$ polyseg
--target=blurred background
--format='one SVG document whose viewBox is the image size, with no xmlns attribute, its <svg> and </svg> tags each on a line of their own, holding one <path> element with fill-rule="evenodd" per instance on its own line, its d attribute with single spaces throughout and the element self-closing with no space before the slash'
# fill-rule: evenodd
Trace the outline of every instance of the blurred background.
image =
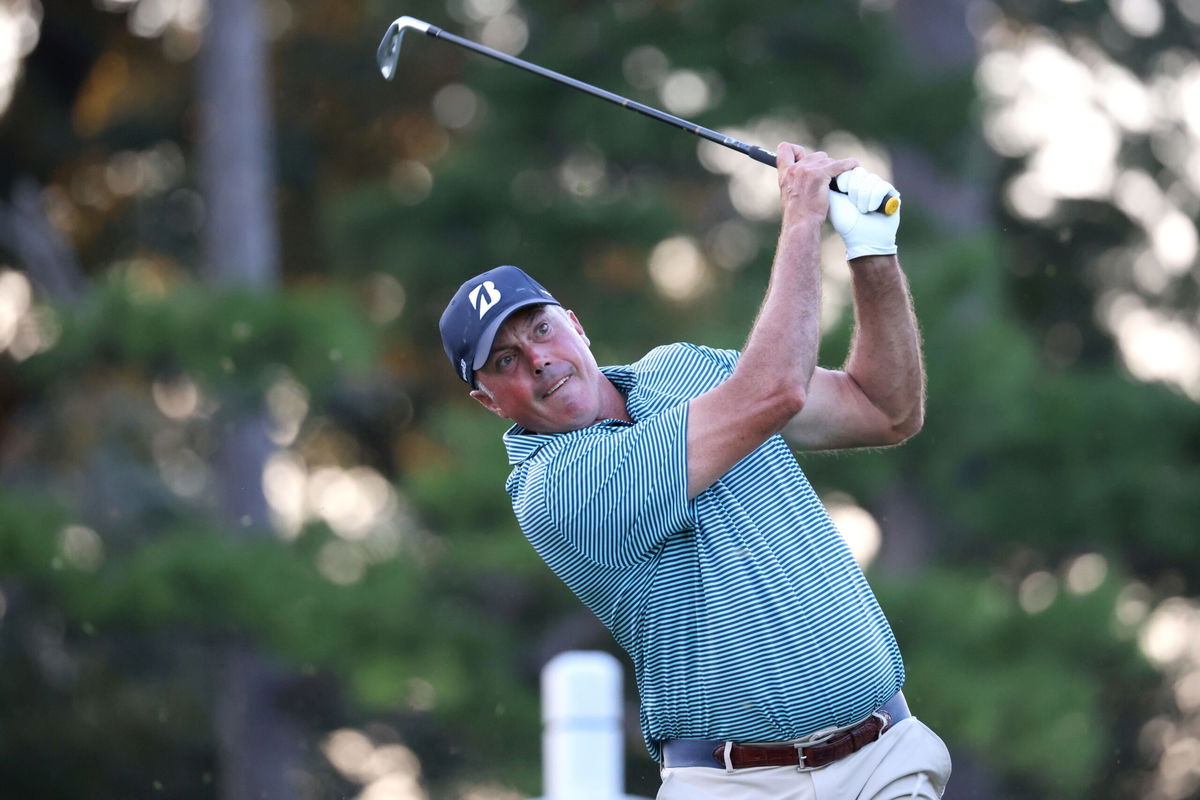
<svg viewBox="0 0 1200 800">
<path fill-rule="evenodd" d="M 406 14 L 770 149 L 783 139 L 859 158 L 905 193 L 900 246 L 926 340 L 930 393 L 925 431 L 898 450 L 799 457 L 875 586 L 907 658 L 909 703 L 949 742 L 956 764 L 947 798 L 1184 798 L 1200 796 L 1200 275 L 1200 4 L 1194 0 L 622 0 L 566 3 L 535 0 L 0 0 L 0 794 L 5 798 L 312 798 L 514 800 L 540 794 L 538 670 L 563 649 L 614 650 L 608 634 L 542 564 L 518 532 L 504 491 L 503 423 L 475 406 L 447 363 L 435 330 L 438 314 L 462 279 L 502 262 L 524 266 L 580 315 L 601 363 L 627 363 L 669 340 L 740 347 L 765 287 L 779 219 L 773 170 L 655 122 L 426 37 L 408 35 L 393 84 L 378 76 L 374 51 L 391 19 Z M 828 238 L 822 364 L 840 365 L 849 338 L 848 276 L 837 236 Z M 628 791 L 653 797 L 659 780 L 636 731 L 636 695 L 627 669 Z"/>
</svg>

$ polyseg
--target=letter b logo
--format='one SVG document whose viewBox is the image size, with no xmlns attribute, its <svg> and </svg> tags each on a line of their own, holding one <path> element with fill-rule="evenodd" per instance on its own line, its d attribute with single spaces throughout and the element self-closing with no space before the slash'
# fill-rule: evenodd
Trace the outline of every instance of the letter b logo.
<svg viewBox="0 0 1200 800">
<path fill-rule="evenodd" d="M 501 294 L 495 287 L 493 282 L 489 280 L 475 287 L 469 294 L 469 299 L 472 305 L 478 312 L 480 319 L 500 300 Z M 481 289 L 483 293 L 481 297 Z"/>
</svg>

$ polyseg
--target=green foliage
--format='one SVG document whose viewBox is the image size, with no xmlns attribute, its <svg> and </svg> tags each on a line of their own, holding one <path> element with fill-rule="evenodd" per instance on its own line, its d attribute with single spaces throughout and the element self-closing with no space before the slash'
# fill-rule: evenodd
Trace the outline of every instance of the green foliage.
<svg viewBox="0 0 1200 800">
<path fill-rule="evenodd" d="M 417 552 L 375 566 L 355 585 L 337 585 L 320 574 L 313 557 L 334 536 L 319 528 L 310 529 L 294 543 L 243 535 L 231 536 L 212 525 L 196 525 L 162 533 L 132 552 L 111 552 L 96 570 L 73 563 L 62 547 L 60 534 L 71 516 L 53 501 L 4 491 L 0 496 L 0 580 L 45 597 L 71 625 L 87 631 L 89 636 L 160 638 L 186 631 L 205 641 L 258 641 L 298 669 L 318 670 L 340 677 L 357 707 L 379 715 L 435 711 L 442 724 L 453 730 L 463 750 L 511 754 L 517 762 L 529 762 L 537 747 L 537 718 L 531 684 L 505 665 L 513 657 L 503 628 L 478 624 L 487 600 L 439 590 L 421 567 Z M 503 730 L 471 728 L 480 708 L 496 709 L 524 728 L 522 737 L 507 737 Z M 470 667 L 488 663 L 486 671 Z"/>
<path fill-rule="evenodd" d="M 133 274 L 117 277 L 86 296 L 78 306 L 60 309 L 62 332 L 54 347 L 23 365 L 22 373 L 38 386 L 77 380 L 81 366 L 127 370 L 149 377 L 186 373 L 225 398 L 261 395 L 285 368 L 313 393 L 328 394 L 346 373 L 363 372 L 377 359 L 376 336 L 346 290 L 329 285 L 292 290 L 279 295 L 245 290 L 215 290 L 186 282 L 158 290 Z"/>
<path fill-rule="evenodd" d="M 60 86 L 42 56 L 25 61 L 27 74 L 1 133 L 17 164 L 36 164 L 95 284 L 76 306 L 57 306 L 58 343 L 24 362 L 5 362 L 0 402 L 0 663 L 0 780 L 7 796 L 212 798 L 218 748 L 211 726 L 215 653 L 231 642 L 255 646 L 300 675 L 312 740 L 339 726 L 390 728 L 420 756 L 431 797 L 459 798 L 466 780 L 539 791 L 537 670 L 558 648 L 612 646 L 519 534 L 504 491 L 503 422 L 478 409 L 447 367 L 435 329 L 444 302 L 465 277 L 502 262 L 524 265 L 579 314 L 601 363 L 625 363 L 668 340 L 740 347 L 767 282 L 777 224 L 740 216 L 726 177 L 700 165 L 695 137 L 423 37 L 408 37 L 395 84 L 378 79 L 369 58 L 394 8 L 295 2 L 273 51 L 286 288 L 277 293 L 218 291 L 164 276 L 194 273 L 200 217 L 184 110 L 194 104 L 187 64 L 164 67 L 160 41 L 129 35 L 122 16 L 45 0 L 44 41 L 66 44 L 84 24 L 91 44 L 54 64 L 79 64 L 78 85 Z M 889 503 L 899 495 L 918 509 L 926 564 L 911 576 L 872 576 L 909 664 L 908 694 L 917 712 L 1013 797 L 1133 797 L 1148 762 L 1131 741 L 1161 685 L 1113 619 L 1113 598 L 1127 579 L 1194 593 L 1200 584 L 1195 529 L 1200 425 L 1194 404 L 1162 387 L 1135 383 L 1113 366 L 1110 343 L 1091 326 L 1093 293 L 1104 288 L 1094 255 L 1125 236 L 1130 221 L 1103 204 L 1064 204 L 1062 216 L 1039 226 L 1001 216 L 970 236 L 946 236 L 942 209 L 907 200 L 900 244 L 925 336 L 930 392 L 925 430 L 902 448 L 800 458 L 820 491 L 844 490 L 875 511 L 893 548 Z M 918 71 L 897 11 L 864 11 L 862 3 L 621 0 L 588 8 L 531 0 L 512 7 L 529 26 L 523 57 L 656 107 L 663 94 L 626 60 L 638 48 L 657 48 L 670 70 L 695 70 L 711 82 L 712 104 L 689 117 L 721 131 L 769 120 L 820 142 L 836 130 L 885 144 L 902 161 L 934 162 L 944 177 L 1003 181 L 975 163 L 973 65 Z M 163 478 L 174 457 L 210 470 L 226 416 L 168 420 L 156 407 L 151 384 L 185 373 L 225 408 L 252 410 L 285 372 L 310 395 L 315 409 L 285 448 L 309 467 L 369 465 L 390 481 L 405 509 L 402 546 L 348 586 L 332 583 L 318 567 L 325 547 L 365 547 L 311 523 L 292 542 L 218 522 L 212 492 L 183 496 Z M 1129 42 L 1103 3 L 1000 2 L 1005 12 L 1111 45 L 1139 75 L 1155 60 L 1154 41 Z M 1036 615 L 1022 610 L 1013 589 L 1028 573 L 1094 550 L 1109 558 L 1110 580 L 1088 595 L 1065 594 Z M 692 238 L 706 259 L 707 292 L 683 302 L 662 295 L 646 266 L 654 246 L 675 235 Z M 478 39 L 480 4 L 417 1 L 403 11 Z M 180 160 L 125 200 L 113 194 L 134 149 Z M 399 282 L 401 302 L 385 328 L 366 322 L 358 307 L 381 273 Z M 1064 319 L 1086 330 L 1081 361 L 1066 365 L 1043 345 L 1040 331 Z M 455 83 L 474 92 L 475 116 L 457 128 L 439 121 L 437 92 Z M 89 526 L 104 545 L 102 562 L 79 561 L 62 534 L 70 524 Z M 733 222 L 746 250 L 735 265 L 718 265 L 716 233 Z M 823 342 L 822 365 L 841 364 L 851 335 L 848 317 Z M 653 795 L 657 777 L 632 736 L 634 793 Z M 357 396 L 363 372 L 395 389 L 369 401 Z M 1191 28 L 1167 24 L 1160 39 L 1178 46 Z M 950 797 L 986 790 L 952 783 Z M 313 751 L 313 774 L 332 769 Z"/>
<path fill-rule="evenodd" d="M 1124 713 L 1136 712 L 1136 695 L 1154 685 L 1154 675 L 1128 636 L 1116 636 L 1115 602 L 1123 583 L 1116 575 L 1094 590 L 1083 595 L 1065 593 L 1044 610 L 1030 615 L 1019 606 L 1014 591 L 983 571 L 929 570 L 916 582 L 899 583 L 877 577 L 872 581 L 905 653 L 909 678 L 904 691 L 918 714 L 956 748 L 968 747 L 994 771 L 1008 775 L 1011 796 L 1093 797 L 1104 794 L 1111 777 L 1112 754 L 1130 748 L 1127 732 L 1116 723 Z"/>
<path fill-rule="evenodd" d="M 476 634 L 453 602 L 429 601 L 414 561 L 400 558 L 381 565 L 354 587 L 335 584 L 320 573 L 313 558 L 321 545 L 336 539 L 327 531 L 312 528 L 293 545 L 273 538 L 229 534 L 211 524 L 164 532 L 129 553 L 113 552 L 96 571 L 73 563 L 59 541 L 70 516 L 62 509 L 26 495 L 0 494 L 0 547 L 3 575 L 34 579 L 58 594 L 72 618 L 98 629 L 114 627 L 152 632 L 175 627 L 209 629 L 218 636 L 259 640 L 297 664 L 312 662 L 363 674 L 351 683 L 373 689 L 361 700 L 393 705 L 406 677 L 428 670 L 452 709 L 462 705 L 464 677 L 441 660 L 449 654 L 423 651 L 419 646 L 431 617 L 394 613 L 392 609 L 424 606 L 426 614 L 436 617 L 440 628 L 455 632 L 453 640 L 465 646 Z M 379 676 L 389 675 L 390 690 L 379 689 Z"/>
<path fill-rule="evenodd" d="M 1028 546 L 1042 551 L 1052 562 L 1072 552 L 1094 549 L 1123 552 L 1127 562 L 1156 570 L 1196 562 L 1195 538 L 1179 534 L 1200 511 L 1196 494 L 1183 489 L 1200 478 L 1194 456 L 1200 437 L 1200 425 L 1191 402 L 1163 387 L 1133 383 L 1122 375 L 1091 369 L 1065 370 L 1041 356 L 1031 333 L 1013 321 L 996 288 L 1000 271 L 995 245 L 982 240 L 973 255 L 950 248 L 929 265 L 931 275 L 953 275 L 962 283 L 930 286 L 928 299 L 918 293 L 928 342 L 930 403 L 926 428 L 908 455 L 925 465 L 929 498 L 948 514 L 957 529 L 975 534 L 951 551 L 977 558 L 981 538 L 998 546 Z M 1200 586 L 1200 574 L 1184 566 L 1191 587 Z M 967 280 L 976 288 L 965 291 Z"/>
<path fill-rule="evenodd" d="M 901 449 L 800 459 L 822 486 L 841 488 L 866 501 L 890 483 L 918 473 L 920 501 L 935 509 L 944 528 L 943 555 L 961 564 L 976 563 L 983 553 L 1002 560 L 1017 550 L 1035 552 L 1050 565 L 1072 554 L 1092 550 L 1122 553 L 1122 561 L 1149 575 L 1172 571 L 1185 578 L 1189 592 L 1200 586 L 1200 541 L 1186 533 L 1200 513 L 1200 496 L 1187 488 L 1200 482 L 1195 454 L 1200 446 L 1200 420 L 1191 401 L 1165 387 L 1136 383 L 1121 374 L 1095 369 L 1065 369 L 1042 356 L 1029 329 L 1015 321 L 1002 289 L 1001 247 L 991 236 L 948 241 L 936 248 L 913 248 L 904 255 L 925 337 L 929 396 L 924 430 Z M 825 341 L 825 353 L 845 352 L 849 327 Z"/>
<path fill-rule="evenodd" d="M 69 524 L 70 517 L 60 505 L 48 501 L 30 502 L 20 495 L 4 492 L 0 497 L 0 579 L 26 574 L 43 577 L 62 562 L 59 557 L 59 544 L 56 534 Z"/>
</svg>

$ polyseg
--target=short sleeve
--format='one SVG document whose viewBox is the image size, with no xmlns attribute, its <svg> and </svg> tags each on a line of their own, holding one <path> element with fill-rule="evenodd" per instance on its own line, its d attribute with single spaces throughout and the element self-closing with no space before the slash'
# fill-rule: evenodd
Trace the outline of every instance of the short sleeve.
<svg viewBox="0 0 1200 800">
<path fill-rule="evenodd" d="M 726 349 L 718 349 L 697 345 L 692 345 L 697 353 L 705 359 L 711 362 L 728 377 L 734 371 L 741 356 L 741 351 Z"/>
<path fill-rule="evenodd" d="M 581 557 L 592 563 L 613 567 L 629 565 L 651 555 L 666 538 L 693 528 L 692 503 L 687 494 L 687 405 L 686 401 L 632 425 L 608 425 L 575 437 L 549 456 L 532 459 L 513 504 L 519 523 L 536 550 L 549 562 L 556 562 L 555 551 L 565 546 L 573 558 Z"/>
</svg>

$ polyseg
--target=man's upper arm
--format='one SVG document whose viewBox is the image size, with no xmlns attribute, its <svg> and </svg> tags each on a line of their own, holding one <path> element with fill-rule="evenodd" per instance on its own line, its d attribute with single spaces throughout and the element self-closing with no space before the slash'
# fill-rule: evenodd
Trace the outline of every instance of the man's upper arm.
<svg viewBox="0 0 1200 800">
<path fill-rule="evenodd" d="M 693 399 L 690 404 L 688 440 L 689 497 L 695 497 L 710 486 L 739 461 L 776 433 L 783 433 L 791 445 L 802 450 L 823 450 L 891 445 L 899 442 L 886 415 L 873 405 L 850 375 L 844 372 L 815 368 L 801 409 L 784 424 L 776 422 L 781 418 L 771 399 L 757 396 L 752 389 L 720 385 Z"/>
<path fill-rule="evenodd" d="M 827 450 L 863 447 L 876 447 L 897 444 L 903 438 L 897 436 L 888 417 L 871 402 L 850 374 L 842 371 L 817 368 L 810 383 L 808 396 L 803 409 L 792 418 L 782 433 L 792 446 L 801 450 Z"/>
</svg>

